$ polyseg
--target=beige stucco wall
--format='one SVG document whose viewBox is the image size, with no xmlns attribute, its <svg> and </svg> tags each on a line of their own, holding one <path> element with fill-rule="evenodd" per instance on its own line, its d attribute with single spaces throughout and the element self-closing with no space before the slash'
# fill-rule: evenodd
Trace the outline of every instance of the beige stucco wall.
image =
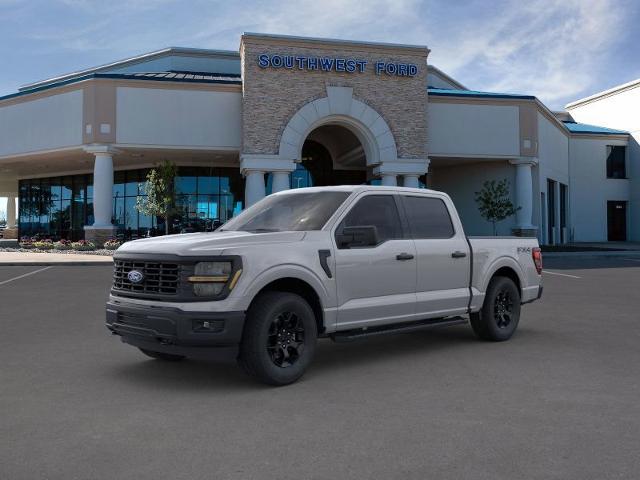
<svg viewBox="0 0 640 480">
<path fill-rule="evenodd" d="M 388 124 L 395 139 L 399 158 L 426 158 L 427 100 L 426 84 L 428 48 L 385 47 L 347 42 L 327 44 L 301 40 L 288 40 L 277 41 L 269 37 L 243 36 L 241 51 L 243 78 L 243 140 L 242 151 L 246 154 L 277 154 L 282 133 L 291 117 L 302 107 L 311 101 L 327 96 L 327 86 L 353 87 L 353 98 L 361 101 L 378 112 Z M 346 73 L 287 69 L 261 68 L 258 64 L 258 56 L 263 53 L 289 55 L 340 58 L 357 58 L 369 61 L 365 73 Z M 374 65 L 376 61 L 417 64 L 419 72 L 413 77 L 376 75 Z"/>
</svg>

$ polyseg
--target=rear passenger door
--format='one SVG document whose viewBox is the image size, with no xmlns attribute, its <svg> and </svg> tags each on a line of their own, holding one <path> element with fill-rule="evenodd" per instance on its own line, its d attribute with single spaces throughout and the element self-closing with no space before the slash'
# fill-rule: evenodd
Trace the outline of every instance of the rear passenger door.
<svg viewBox="0 0 640 480">
<path fill-rule="evenodd" d="M 454 225 L 447 205 L 442 197 L 422 195 L 403 195 L 401 196 L 411 236 L 415 242 L 417 261 L 416 312 L 426 318 L 461 314 L 466 312 L 469 298 L 470 260 L 470 252 L 466 237 L 460 225 Z"/>
<path fill-rule="evenodd" d="M 358 328 L 373 325 L 405 321 L 415 312 L 416 265 L 414 241 L 405 236 L 399 212 L 400 200 L 391 193 L 377 193 L 362 195 L 339 222 L 334 231 L 334 239 L 341 234 L 344 227 L 375 226 L 378 236 L 378 244 L 372 246 L 349 248 L 342 247 L 337 241 L 335 250 L 337 290 L 338 294 L 338 329 Z"/>
</svg>

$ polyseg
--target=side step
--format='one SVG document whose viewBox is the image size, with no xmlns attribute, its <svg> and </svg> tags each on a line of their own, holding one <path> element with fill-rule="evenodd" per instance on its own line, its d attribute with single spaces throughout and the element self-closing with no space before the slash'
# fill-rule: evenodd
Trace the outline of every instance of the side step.
<svg viewBox="0 0 640 480">
<path fill-rule="evenodd" d="M 330 338 L 336 342 L 347 342 L 356 340 L 362 338 L 390 334 L 406 333 L 420 330 L 424 330 L 433 328 L 457 325 L 467 323 L 467 319 L 460 316 L 436 319 L 423 320 L 389 325 L 377 327 L 372 327 L 336 332 L 330 335 Z"/>
</svg>

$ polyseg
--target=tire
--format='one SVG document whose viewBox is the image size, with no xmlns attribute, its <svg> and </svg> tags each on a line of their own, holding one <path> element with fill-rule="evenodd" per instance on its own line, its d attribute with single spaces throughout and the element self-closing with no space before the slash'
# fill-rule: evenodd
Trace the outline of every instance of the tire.
<svg viewBox="0 0 640 480">
<path fill-rule="evenodd" d="M 317 327 L 313 310 L 303 298 L 295 294 L 286 292 L 267 292 L 259 296 L 253 303 L 247 313 L 238 361 L 241 367 L 251 376 L 268 385 L 280 386 L 293 383 L 302 376 L 313 359 L 317 338 Z"/>
<path fill-rule="evenodd" d="M 470 322 L 476 336 L 480 339 L 490 341 L 505 341 L 511 338 L 517 328 L 519 320 L 521 307 L 521 298 L 519 290 L 515 283 L 510 278 L 497 276 L 490 281 L 482 308 L 479 312 L 471 314 Z"/>
<path fill-rule="evenodd" d="M 159 352 L 149 350 L 141 348 L 138 348 L 141 352 L 151 358 L 161 360 L 173 362 L 184 360 L 186 357 L 181 355 L 177 355 Z"/>
</svg>

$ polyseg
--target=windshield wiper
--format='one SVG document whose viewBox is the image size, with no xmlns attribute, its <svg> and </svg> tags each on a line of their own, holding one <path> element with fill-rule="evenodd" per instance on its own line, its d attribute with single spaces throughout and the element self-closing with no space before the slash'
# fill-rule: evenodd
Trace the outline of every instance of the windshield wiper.
<svg viewBox="0 0 640 480">
<path fill-rule="evenodd" d="M 258 228 L 256 229 L 246 230 L 247 232 L 254 233 L 263 233 L 280 232 L 280 230 L 278 229 Z"/>
</svg>

